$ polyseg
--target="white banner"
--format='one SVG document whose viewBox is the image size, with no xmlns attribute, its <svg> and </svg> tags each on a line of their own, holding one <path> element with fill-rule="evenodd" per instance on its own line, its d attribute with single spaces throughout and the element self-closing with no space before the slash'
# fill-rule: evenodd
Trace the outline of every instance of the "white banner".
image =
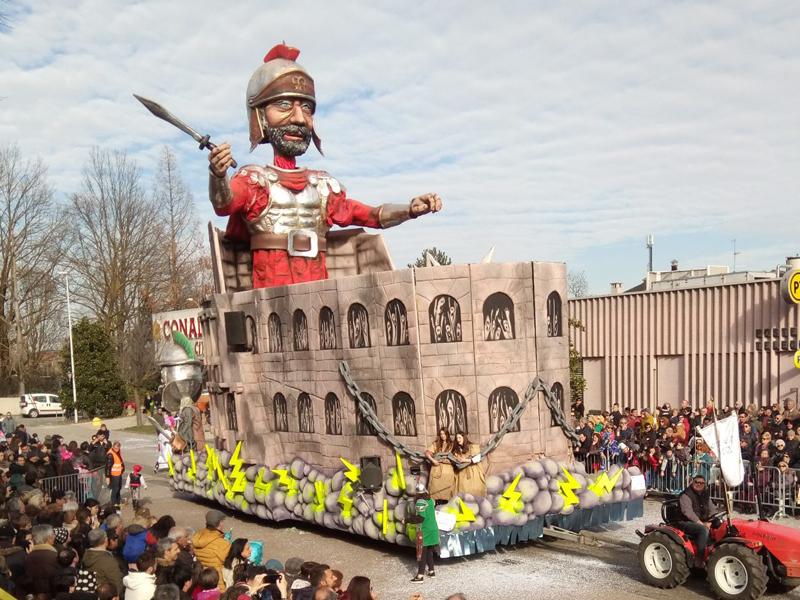
<svg viewBox="0 0 800 600">
<path fill-rule="evenodd" d="M 721 470 L 726 483 L 731 487 L 738 486 L 744 479 L 744 466 L 741 453 L 738 422 L 738 416 L 735 412 L 726 418 L 699 429 L 700 434 L 719 461 Z"/>
<path fill-rule="evenodd" d="M 165 312 L 153 314 L 153 336 L 155 343 L 155 356 L 159 356 L 162 344 L 172 344 L 172 331 L 179 331 L 188 338 L 198 359 L 203 360 L 203 344 L 202 331 L 199 319 L 200 308 Z"/>
</svg>

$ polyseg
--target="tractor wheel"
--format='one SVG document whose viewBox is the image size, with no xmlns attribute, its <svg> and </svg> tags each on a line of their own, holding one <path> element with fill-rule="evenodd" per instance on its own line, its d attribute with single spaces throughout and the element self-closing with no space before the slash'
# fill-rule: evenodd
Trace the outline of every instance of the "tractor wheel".
<svg viewBox="0 0 800 600">
<path fill-rule="evenodd" d="M 741 544 L 729 543 L 723 543 L 711 553 L 707 569 L 709 583 L 717 598 L 725 600 L 755 600 L 763 595 L 769 582 L 767 569 L 762 557 L 752 550 Z"/>
<path fill-rule="evenodd" d="M 638 551 L 639 564 L 645 580 L 650 585 L 664 589 L 671 589 L 683 584 L 690 575 L 686 549 L 664 533 L 656 531 L 644 536 L 639 544 Z"/>
</svg>

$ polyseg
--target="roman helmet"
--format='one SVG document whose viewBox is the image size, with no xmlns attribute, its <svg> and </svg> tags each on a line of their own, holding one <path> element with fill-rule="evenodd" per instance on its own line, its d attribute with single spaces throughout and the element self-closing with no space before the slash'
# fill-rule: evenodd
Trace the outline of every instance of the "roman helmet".
<svg viewBox="0 0 800 600">
<path fill-rule="evenodd" d="M 285 97 L 308 99 L 316 104 L 314 83 L 313 79 L 303 67 L 295 62 L 300 53 L 299 49 L 280 44 L 274 47 L 265 55 L 263 64 L 256 69 L 249 81 L 246 95 L 251 151 L 259 144 L 267 142 L 266 135 L 267 125 L 262 111 L 258 109 L 274 99 Z M 321 140 L 312 128 L 312 140 L 321 154 Z"/>
</svg>

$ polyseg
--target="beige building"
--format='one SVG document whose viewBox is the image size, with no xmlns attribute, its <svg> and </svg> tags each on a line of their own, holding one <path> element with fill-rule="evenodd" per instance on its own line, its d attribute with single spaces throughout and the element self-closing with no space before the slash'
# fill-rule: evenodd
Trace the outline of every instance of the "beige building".
<svg viewBox="0 0 800 600">
<path fill-rule="evenodd" d="M 787 264 L 772 272 L 743 274 L 729 273 L 725 269 L 677 271 L 649 274 L 642 285 L 623 293 L 619 284 L 612 284 L 612 294 L 569 300 L 569 316 L 583 325 L 585 330 L 570 329 L 570 337 L 583 358 L 583 370 L 587 383 L 584 399 L 587 410 L 604 410 L 616 402 L 622 407 L 652 408 L 667 402 L 675 406 L 687 398 L 695 407 L 712 398 L 719 407 L 736 403 L 766 405 L 788 398 L 798 399 L 800 372 L 794 365 L 794 354 L 798 350 L 800 305 L 786 302 L 781 294 L 782 276 L 787 269 L 798 267 L 798 259 L 789 259 Z"/>
</svg>

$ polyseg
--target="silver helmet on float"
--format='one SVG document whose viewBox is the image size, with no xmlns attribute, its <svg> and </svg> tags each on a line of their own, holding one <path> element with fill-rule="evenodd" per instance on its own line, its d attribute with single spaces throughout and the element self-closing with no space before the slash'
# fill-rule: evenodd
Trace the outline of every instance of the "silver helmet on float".
<svg viewBox="0 0 800 600">
<path fill-rule="evenodd" d="M 295 61 L 299 54 L 299 50 L 279 43 L 265 55 L 263 64 L 257 68 L 251 77 L 247 88 L 246 99 L 251 147 L 251 151 L 260 144 L 267 143 L 267 126 L 262 108 L 269 102 L 278 98 L 299 98 L 309 100 L 316 105 L 314 81 L 307 71 Z M 312 128 L 312 140 L 321 154 L 321 140 Z"/>
</svg>

